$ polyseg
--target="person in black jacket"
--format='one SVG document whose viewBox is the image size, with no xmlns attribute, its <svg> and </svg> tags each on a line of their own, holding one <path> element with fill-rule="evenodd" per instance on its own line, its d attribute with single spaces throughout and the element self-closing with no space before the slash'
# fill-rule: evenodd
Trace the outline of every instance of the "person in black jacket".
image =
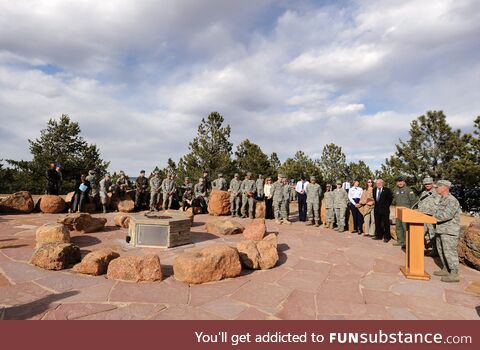
<svg viewBox="0 0 480 350">
<path fill-rule="evenodd" d="M 46 194 L 49 195 L 58 195 L 59 193 L 59 188 L 61 177 L 61 175 L 60 168 L 56 166 L 56 164 L 52 162 L 49 168 L 46 172 Z"/>
<path fill-rule="evenodd" d="M 72 208 L 73 212 L 82 212 L 85 204 L 89 200 L 88 198 L 90 190 L 90 183 L 87 179 L 86 181 L 86 176 L 85 174 L 81 174 L 80 179 L 76 182 L 75 189 L 75 195 L 74 195 Z"/>
<path fill-rule="evenodd" d="M 391 241 L 390 228 L 390 207 L 392 203 L 393 199 L 393 195 L 391 190 L 387 188 L 383 187 L 383 179 L 376 179 L 376 188 L 373 189 L 373 197 L 375 201 L 374 211 L 375 223 L 376 226 L 374 240 L 379 240 L 383 239 L 385 243 Z"/>
</svg>

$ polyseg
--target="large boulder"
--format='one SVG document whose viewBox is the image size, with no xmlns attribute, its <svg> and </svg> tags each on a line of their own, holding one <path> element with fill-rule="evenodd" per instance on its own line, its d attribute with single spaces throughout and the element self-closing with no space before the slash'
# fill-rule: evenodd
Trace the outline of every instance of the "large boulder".
<svg viewBox="0 0 480 350">
<path fill-rule="evenodd" d="M 134 201 L 131 199 L 125 199 L 118 201 L 116 204 L 117 210 L 120 212 L 129 213 L 134 211 L 135 207 Z"/>
<path fill-rule="evenodd" d="M 130 215 L 120 213 L 114 216 L 114 222 L 116 226 L 123 228 L 128 228 L 131 217 Z"/>
<path fill-rule="evenodd" d="M 90 233 L 102 231 L 107 221 L 106 218 L 97 217 L 93 217 L 87 213 L 75 213 L 71 214 L 68 214 L 62 218 L 58 218 L 57 222 L 66 225 L 70 231 L 76 231 L 84 233 Z"/>
<path fill-rule="evenodd" d="M 59 223 L 50 223 L 42 226 L 37 229 L 36 234 L 36 249 L 43 245 L 53 243 L 70 243 L 70 232 L 68 228 L 64 225 Z"/>
<path fill-rule="evenodd" d="M 474 268 L 480 271 L 480 219 L 475 219 L 477 220 L 472 221 L 468 227 L 464 231 L 460 238 L 458 246 L 458 251 L 461 262 Z"/>
<path fill-rule="evenodd" d="M 242 265 L 249 269 L 270 269 L 275 266 L 279 258 L 277 248 L 277 236 L 274 234 L 270 234 L 260 241 L 248 240 L 241 241 L 237 245 L 237 250 L 238 250 Z"/>
<path fill-rule="evenodd" d="M 266 203 L 263 201 L 257 201 L 255 204 L 255 218 L 259 218 L 264 219 L 266 216 Z"/>
<path fill-rule="evenodd" d="M 237 221 L 232 219 L 221 219 L 210 219 L 206 224 L 206 231 L 213 234 L 218 235 L 228 235 L 239 234 L 244 231 L 245 227 Z"/>
<path fill-rule="evenodd" d="M 265 223 L 265 219 L 254 219 L 251 223 L 246 226 L 244 231 L 243 232 L 243 237 L 247 240 L 252 240 L 259 241 L 263 239 L 267 231 L 266 225 Z"/>
<path fill-rule="evenodd" d="M 65 197 L 65 201 L 68 207 L 69 206 L 73 206 L 73 199 L 75 195 L 75 192 L 69 192 Z"/>
<path fill-rule="evenodd" d="M 110 262 L 120 256 L 119 254 L 110 249 L 100 249 L 89 253 L 83 258 L 81 262 L 73 267 L 74 271 L 79 273 L 93 275 L 97 276 L 102 275 L 106 273 Z"/>
<path fill-rule="evenodd" d="M 177 280 L 192 284 L 197 284 L 216 281 L 226 278 L 230 278 L 238 276 L 241 272 L 241 265 L 239 256 L 237 250 L 225 244 L 216 244 L 202 248 L 195 248 L 180 255 L 175 258 L 173 264 L 174 275 Z"/>
<path fill-rule="evenodd" d="M 41 212 L 44 213 L 54 214 L 63 212 L 65 210 L 66 206 L 65 200 L 61 197 L 56 195 L 45 195 L 40 198 L 39 207 Z"/>
<path fill-rule="evenodd" d="M 43 245 L 35 250 L 30 261 L 31 264 L 49 270 L 59 270 L 64 269 L 81 261 L 81 253 L 79 247 L 76 246 L 70 243 L 52 243 Z"/>
<path fill-rule="evenodd" d="M 108 266 L 107 277 L 108 279 L 128 281 L 139 282 L 154 282 L 162 279 L 162 274 L 159 256 L 152 254 L 143 257 L 131 256 L 122 257 L 112 260 Z"/>
<path fill-rule="evenodd" d="M 226 191 L 214 190 L 210 194 L 208 204 L 208 214 L 215 216 L 230 215 L 230 193 Z"/>
<path fill-rule="evenodd" d="M 20 191 L 22 192 L 17 192 L 9 196 L 0 198 L 0 212 L 4 213 L 21 214 L 27 214 L 32 212 L 35 206 L 33 199 L 30 193 L 26 191 Z"/>
</svg>

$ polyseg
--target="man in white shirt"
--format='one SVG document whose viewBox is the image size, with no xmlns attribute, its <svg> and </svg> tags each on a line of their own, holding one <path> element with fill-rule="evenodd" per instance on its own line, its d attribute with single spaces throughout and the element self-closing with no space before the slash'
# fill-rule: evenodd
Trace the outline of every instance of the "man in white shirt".
<svg viewBox="0 0 480 350">
<path fill-rule="evenodd" d="M 363 193 L 363 189 L 358 185 L 360 184 L 359 180 L 355 180 L 353 187 L 350 188 L 348 192 L 349 205 L 354 224 L 352 233 L 356 233 L 361 234 L 363 233 L 363 216 L 360 212 L 358 208 L 360 207 L 359 203 L 361 197 Z"/>
<path fill-rule="evenodd" d="M 307 218 L 307 198 L 306 189 L 309 183 L 306 179 L 304 175 L 301 175 L 301 180 L 297 182 L 295 190 L 297 193 L 298 207 L 299 217 L 299 221 L 301 221 L 306 222 Z"/>
<path fill-rule="evenodd" d="M 342 188 L 348 192 L 349 192 L 349 191 L 351 187 L 351 185 L 349 181 L 345 181 L 342 185 Z"/>
</svg>

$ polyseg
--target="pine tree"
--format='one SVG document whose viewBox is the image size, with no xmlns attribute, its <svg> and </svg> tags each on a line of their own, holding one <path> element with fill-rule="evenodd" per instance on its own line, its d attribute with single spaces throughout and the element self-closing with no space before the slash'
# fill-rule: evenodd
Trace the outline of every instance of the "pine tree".
<svg viewBox="0 0 480 350">
<path fill-rule="evenodd" d="M 274 177 L 276 177 L 278 174 L 279 170 L 281 166 L 281 163 L 276 152 L 273 152 L 270 156 L 269 160 L 270 164 L 271 167 L 274 173 Z"/>
<path fill-rule="evenodd" d="M 297 180 L 303 175 L 308 180 L 310 176 L 315 176 L 318 183 L 321 183 L 323 180 L 321 171 L 319 167 L 318 162 L 313 160 L 309 157 L 302 151 L 297 151 L 293 158 L 289 158 L 284 162 L 280 168 L 280 172 L 282 172 L 288 179 L 292 179 Z"/>
<path fill-rule="evenodd" d="M 359 162 L 355 163 L 356 162 L 351 162 L 347 165 L 346 170 L 346 179 L 351 182 L 352 182 L 358 179 L 362 184 L 363 187 L 363 183 L 367 181 L 369 179 L 373 179 L 373 173 L 370 168 L 364 161 L 360 160 Z"/>
<path fill-rule="evenodd" d="M 343 152 L 341 147 L 332 143 L 324 146 L 322 152 L 320 163 L 320 168 L 322 172 L 324 178 L 327 183 L 334 183 L 338 180 L 344 181 L 347 174 L 346 173 L 347 167 L 345 154 Z"/>
<path fill-rule="evenodd" d="M 271 165 L 270 161 L 268 157 L 261 149 L 258 145 L 246 139 L 241 144 L 237 146 L 237 151 L 235 152 L 236 160 L 235 164 L 238 171 L 244 176 L 247 172 L 252 172 L 255 179 L 259 174 L 266 176 L 273 176 L 275 172 Z"/>
</svg>

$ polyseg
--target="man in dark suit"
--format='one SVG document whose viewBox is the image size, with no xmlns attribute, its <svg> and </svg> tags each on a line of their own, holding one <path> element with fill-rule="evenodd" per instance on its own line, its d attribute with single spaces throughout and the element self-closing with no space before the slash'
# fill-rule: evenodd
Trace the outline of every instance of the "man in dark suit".
<svg viewBox="0 0 480 350">
<path fill-rule="evenodd" d="M 390 241 L 391 237 L 390 232 L 390 207 L 392 203 L 393 199 L 393 195 L 391 190 L 387 188 L 383 187 L 383 179 L 376 179 L 376 188 L 373 189 L 373 197 L 375 200 L 374 213 L 376 229 L 375 236 L 372 238 L 375 240 L 379 240 L 383 239 L 385 243 L 386 242 Z"/>
</svg>

